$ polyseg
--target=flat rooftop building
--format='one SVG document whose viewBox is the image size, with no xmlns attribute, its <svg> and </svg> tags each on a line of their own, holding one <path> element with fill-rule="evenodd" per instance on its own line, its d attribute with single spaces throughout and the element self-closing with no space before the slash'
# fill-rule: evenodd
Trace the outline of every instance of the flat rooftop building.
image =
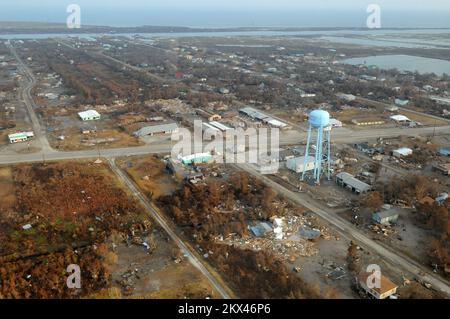
<svg viewBox="0 0 450 319">
<path fill-rule="evenodd" d="M 200 153 L 196 154 L 193 154 L 182 157 L 180 159 L 183 165 L 195 164 L 202 163 L 206 163 L 212 160 L 212 158 L 211 154 L 207 153 Z"/>
<path fill-rule="evenodd" d="M 282 129 L 287 127 L 288 125 L 285 123 L 275 119 L 271 119 L 267 121 L 267 125 L 268 124 L 273 127 Z"/>
<path fill-rule="evenodd" d="M 101 116 L 96 110 L 86 110 L 88 111 L 79 112 L 78 114 L 80 118 L 84 121 L 98 120 L 102 117 Z"/>
<path fill-rule="evenodd" d="M 411 122 L 411 120 L 407 117 L 403 115 L 394 115 L 390 117 L 390 119 L 398 123 L 404 123 Z"/>
<path fill-rule="evenodd" d="M 267 124 L 273 127 L 284 129 L 288 128 L 289 126 L 285 123 L 276 119 L 252 107 L 245 107 L 241 109 L 240 108 L 239 112 L 253 119 Z"/>
<path fill-rule="evenodd" d="M 9 142 L 12 143 L 16 143 L 26 141 L 30 138 L 34 137 L 34 132 L 28 131 L 30 132 L 21 132 L 10 134 L 8 136 Z"/>
<path fill-rule="evenodd" d="M 286 167 L 291 170 L 297 172 L 295 173 L 300 173 L 304 171 L 305 166 L 306 170 L 306 171 L 310 171 L 314 169 L 315 158 L 313 156 L 309 156 L 306 163 L 306 167 L 305 165 L 304 167 L 305 157 L 303 155 L 302 157 L 298 157 L 290 159 L 288 159 L 286 163 Z"/>
<path fill-rule="evenodd" d="M 267 115 L 252 107 L 245 107 L 241 109 L 240 108 L 239 112 L 253 119 L 260 120 L 258 121 L 262 121 L 270 116 L 267 116 Z"/>
</svg>

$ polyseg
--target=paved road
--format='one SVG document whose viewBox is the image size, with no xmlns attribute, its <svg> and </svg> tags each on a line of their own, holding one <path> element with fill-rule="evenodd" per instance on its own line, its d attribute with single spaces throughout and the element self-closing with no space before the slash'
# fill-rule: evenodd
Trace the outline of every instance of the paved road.
<svg viewBox="0 0 450 319">
<path fill-rule="evenodd" d="M 407 271 L 414 276 L 421 279 L 425 282 L 430 283 L 436 289 L 450 296 L 450 287 L 448 282 L 442 278 L 429 272 L 427 268 L 421 265 L 415 261 L 390 247 L 385 246 L 371 239 L 361 232 L 354 226 L 334 213 L 330 213 L 326 208 L 306 194 L 293 192 L 256 171 L 253 167 L 247 164 L 234 165 L 240 169 L 245 171 L 260 179 L 280 194 L 296 203 L 305 207 L 315 213 L 335 227 L 345 237 L 350 237 L 352 240 L 370 251 L 374 252 L 394 266 Z"/>
<path fill-rule="evenodd" d="M 306 207 L 333 225 L 346 237 L 350 236 L 363 247 L 373 251 L 385 258 L 392 264 L 404 269 L 425 281 L 430 283 L 436 288 L 450 295 L 450 289 L 446 281 L 428 272 L 426 268 L 400 253 L 373 241 L 343 219 L 333 214 L 327 213 L 326 209 L 322 209 L 320 205 L 312 199 L 304 195 L 292 192 L 254 170 L 250 165 L 244 164 L 237 166 L 256 176 L 283 195 L 295 202 Z M 205 275 L 224 298 L 229 298 L 226 289 L 222 287 L 188 247 L 171 229 L 165 221 L 147 201 L 125 174 L 117 168 L 112 158 L 116 157 L 170 152 L 172 142 L 136 147 L 113 149 L 105 149 L 101 151 L 101 156 L 110 158 L 109 162 L 112 168 L 138 198 L 154 217 L 175 241 L 190 257 L 191 262 Z M 47 160 L 57 160 L 87 158 L 94 158 L 98 156 L 97 150 L 59 152 L 51 149 L 33 108 L 34 103 L 30 93 L 35 81 L 33 74 L 23 63 L 11 45 L 11 50 L 30 81 L 25 88 L 22 96 L 26 104 L 37 137 L 41 142 L 43 149 L 39 152 L 31 154 L 6 154 L 0 155 L 0 164 L 20 163 Z M 399 128 L 375 129 L 356 131 L 351 131 L 347 129 L 338 129 L 333 134 L 333 143 L 354 143 L 380 137 L 387 138 L 401 135 L 414 136 L 450 134 L 450 126 L 417 128 Z M 288 137 L 282 137 L 280 144 L 285 145 L 299 144 L 305 141 L 307 135 L 303 132 L 299 132 Z M 422 272 L 426 274 L 422 276 L 418 274 Z"/>
<path fill-rule="evenodd" d="M 139 191 L 137 186 L 134 183 L 122 170 L 118 168 L 113 158 L 109 158 L 108 162 L 111 168 L 116 174 L 130 190 L 133 194 L 147 210 L 156 222 L 162 227 L 188 258 L 189 261 L 205 276 L 220 295 L 225 299 L 230 299 L 229 288 L 220 283 L 212 273 L 206 268 L 195 250 L 183 242 L 167 223 L 163 216 L 156 210 L 143 194 Z"/>
<path fill-rule="evenodd" d="M 20 89 L 23 89 L 20 93 L 19 98 L 25 103 L 30 120 L 31 120 L 35 136 L 35 139 L 39 141 L 41 148 L 44 152 L 48 152 L 52 150 L 49 144 L 44 131 L 41 126 L 38 118 L 34 110 L 35 106 L 36 107 L 33 99 L 31 95 L 31 91 L 36 84 L 36 80 L 31 70 L 26 66 L 18 55 L 15 49 L 12 44 L 8 41 L 7 45 L 18 63 L 19 68 L 30 82 Z"/>
<path fill-rule="evenodd" d="M 402 107 L 398 107 L 400 111 L 404 111 L 412 113 L 418 115 L 423 116 L 434 119 L 437 121 L 446 121 L 450 123 L 449 119 L 444 118 L 434 115 L 409 109 L 409 108 Z M 368 103 L 374 105 L 380 106 L 383 110 L 387 107 L 391 106 L 393 104 L 389 104 L 384 102 L 376 101 L 369 99 L 361 97 L 357 97 L 357 100 Z"/>
<path fill-rule="evenodd" d="M 434 128 L 426 127 L 424 128 L 408 128 L 404 129 L 400 128 L 376 129 L 353 131 L 344 128 L 335 130 L 332 135 L 333 144 L 341 144 L 354 143 L 375 139 L 379 137 L 387 138 L 401 135 L 412 136 L 420 135 L 422 136 L 434 134 Z M 43 161 L 43 159 L 48 160 L 56 160 L 75 159 L 97 157 L 99 152 L 96 150 L 70 151 L 62 152 L 51 149 L 49 145 L 42 151 L 30 154 L 0 154 L 0 164 L 8 164 Z M 108 157 L 115 157 L 163 153 L 170 153 L 173 143 L 169 141 L 165 143 L 149 144 L 144 146 L 109 149 L 101 149 L 101 156 Z M 298 132 L 285 136 L 280 136 L 280 145 L 283 146 L 300 144 L 305 142 L 307 137 L 305 132 Z M 435 135 L 443 135 L 450 134 L 450 126 L 437 127 Z M 45 134 L 40 138 L 46 141 Z"/>
</svg>

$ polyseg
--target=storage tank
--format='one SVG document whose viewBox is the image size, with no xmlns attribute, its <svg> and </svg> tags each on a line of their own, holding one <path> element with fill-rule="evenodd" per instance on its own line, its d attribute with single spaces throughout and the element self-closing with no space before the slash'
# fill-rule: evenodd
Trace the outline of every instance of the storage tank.
<svg viewBox="0 0 450 319">
<path fill-rule="evenodd" d="M 313 110 L 309 115 L 309 122 L 312 127 L 316 128 L 320 128 L 320 127 L 324 128 L 330 125 L 330 115 L 327 111 L 321 110 Z"/>
</svg>

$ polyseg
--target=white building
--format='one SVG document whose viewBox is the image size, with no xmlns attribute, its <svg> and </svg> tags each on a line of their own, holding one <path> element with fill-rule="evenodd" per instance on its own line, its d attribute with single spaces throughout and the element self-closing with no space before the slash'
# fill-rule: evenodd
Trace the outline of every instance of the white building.
<svg viewBox="0 0 450 319">
<path fill-rule="evenodd" d="M 304 168 L 304 164 L 305 158 L 303 155 L 302 157 L 298 157 L 287 160 L 286 165 L 287 168 L 298 173 L 299 173 L 303 172 Z M 314 169 L 314 165 L 315 159 L 313 156 L 309 156 L 306 163 L 306 171 L 310 171 Z"/>
<path fill-rule="evenodd" d="M 403 147 L 405 148 L 400 148 L 396 150 L 393 151 L 393 156 L 398 158 L 412 155 L 413 154 L 413 150 L 409 148 Z"/>
<path fill-rule="evenodd" d="M 86 121 L 99 120 L 101 117 L 99 113 L 95 110 L 86 110 L 88 111 L 79 112 L 78 114 L 80 118 L 84 121 Z"/>
<path fill-rule="evenodd" d="M 271 119 L 267 121 L 268 124 L 273 127 L 282 129 L 287 128 L 288 125 L 285 123 L 275 119 Z"/>
<path fill-rule="evenodd" d="M 20 133 L 9 134 L 8 137 L 10 144 L 15 143 L 27 141 L 28 139 L 34 137 L 34 132 L 18 132 Z"/>
<path fill-rule="evenodd" d="M 398 123 L 407 123 L 412 121 L 407 117 L 403 115 L 394 115 L 390 117 L 390 119 Z"/>
</svg>

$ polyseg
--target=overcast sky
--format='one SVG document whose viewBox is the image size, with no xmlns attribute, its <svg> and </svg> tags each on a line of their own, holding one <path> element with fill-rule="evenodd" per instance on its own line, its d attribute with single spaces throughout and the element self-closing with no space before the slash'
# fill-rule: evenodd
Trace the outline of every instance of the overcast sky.
<svg viewBox="0 0 450 319">
<path fill-rule="evenodd" d="M 124 1 L 104 0 L 73 0 L 69 1 L 65 0 L 1 0 L 3 6 L 13 7 L 26 9 L 26 7 L 60 6 L 63 4 L 75 3 L 84 6 L 126 7 L 159 8 L 177 8 L 228 9 L 271 9 L 276 8 L 281 9 L 298 8 L 352 8 L 366 6 L 371 3 L 375 3 L 387 9 L 450 9 L 450 1 L 446 0 L 228 0 L 224 1 L 208 0 L 128 0 Z"/>
<path fill-rule="evenodd" d="M 66 8 L 69 4 L 78 4 L 81 8 L 83 24 L 120 26 L 151 25 L 192 26 L 204 27 L 257 26 L 291 26 L 310 27 L 314 26 L 339 27 L 365 27 L 367 15 L 366 9 L 369 4 L 379 4 L 381 8 L 384 26 L 401 27 L 450 27 L 450 0 L 226 0 L 222 1 L 214 0 L 131 0 L 121 1 L 107 0 L 0 0 L 0 21 L 28 21 L 51 22 L 65 22 L 67 17 Z"/>
</svg>

